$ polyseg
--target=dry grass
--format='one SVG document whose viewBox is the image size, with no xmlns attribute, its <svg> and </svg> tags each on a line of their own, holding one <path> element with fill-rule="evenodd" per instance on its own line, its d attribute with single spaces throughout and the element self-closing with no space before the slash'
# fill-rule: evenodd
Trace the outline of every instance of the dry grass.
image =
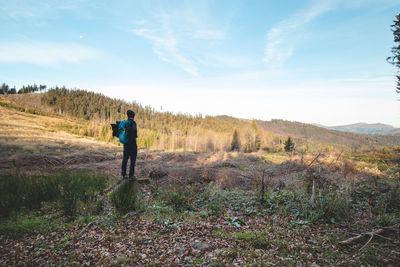
<svg viewBox="0 0 400 267">
<path fill-rule="evenodd" d="M 63 131 L 57 130 L 57 125 L 69 123 L 77 123 L 72 120 L 59 117 L 41 116 L 17 111 L 13 109 L 8 109 L 0 106 L 0 170 L 9 172 L 20 171 L 34 172 L 38 170 L 44 170 L 54 168 L 93 169 L 109 173 L 117 173 L 120 163 L 115 162 L 116 155 L 122 149 L 116 145 L 95 141 L 89 138 L 83 138 Z"/>
<path fill-rule="evenodd" d="M 9 156 L 18 153 L 44 153 L 59 154 L 70 153 L 80 151 L 89 151 L 98 150 L 115 151 L 119 150 L 117 146 L 110 144 L 95 141 L 92 139 L 84 138 L 61 131 L 57 130 L 54 126 L 64 123 L 74 123 L 74 121 L 58 117 L 41 116 L 17 111 L 16 110 L 0 107 L 0 144 L 2 156 Z"/>
</svg>

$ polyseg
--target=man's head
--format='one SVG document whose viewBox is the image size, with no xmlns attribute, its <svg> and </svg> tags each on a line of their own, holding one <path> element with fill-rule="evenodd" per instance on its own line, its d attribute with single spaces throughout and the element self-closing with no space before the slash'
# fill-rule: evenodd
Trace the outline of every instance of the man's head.
<svg viewBox="0 0 400 267">
<path fill-rule="evenodd" d="M 133 119 L 135 116 L 135 112 L 131 110 L 128 110 L 127 113 L 128 119 L 132 119 L 131 118 Z"/>
</svg>

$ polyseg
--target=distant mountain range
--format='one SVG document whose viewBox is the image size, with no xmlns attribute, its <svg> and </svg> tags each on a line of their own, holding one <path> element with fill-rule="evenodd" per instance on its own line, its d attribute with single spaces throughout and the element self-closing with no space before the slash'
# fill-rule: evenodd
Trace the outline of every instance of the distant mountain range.
<svg viewBox="0 0 400 267">
<path fill-rule="evenodd" d="M 341 131 L 354 133 L 375 134 L 387 135 L 394 134 L 400 134 L 400 128 L 396 128 L 390 125 L 379 123 L 372 124 L 364 123 L 355 123 L 357 124 L 344 125 L 328 127 L 319 125 L 321 127 Z"/>
</svg>

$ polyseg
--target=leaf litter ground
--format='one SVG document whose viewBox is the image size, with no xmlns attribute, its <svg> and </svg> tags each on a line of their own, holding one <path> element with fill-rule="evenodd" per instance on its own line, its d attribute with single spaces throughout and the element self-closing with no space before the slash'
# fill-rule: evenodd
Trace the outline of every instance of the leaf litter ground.
<svg viewBox="0 0 400 267">
<path fill-rule="evenodd" d="M 347 223 L 332 223 L 310 222 L 288 216 L 272 213 L 256 202 L 248 203 L 252 197 L 242 197 L 255 195 L 254 188 L 256 182 L 251 183 L 247 180 L 252 170 L 245 166 L 265 164 L 255 157 L 224 159 L 222 155 L 185 154 L 144 154 L 138 160 L 138 174 L 152 180 L 152 185 L 141 185 L 142 194 L 151 198 L 153 181 L 161 185 L 179 183 L 184 176 L 189 180 L 202 179 L 208 183 L 210 179 L 221 188 L 233 187 L 237 189 L 245 182 L 244 190 L 230 195 L 239 198 L 239 209 L 234 204 L 225 206 L 218 216 L 211 216 L 206 207 L 201 207 L 193 211 L 160 213 L 158 205 L 152 205 L 155 212 L 129 213 L 124 216 L 116 216 L 107 195 L 104 196 L 104 210 L 99 214 L 69 222 L 55 209 L 42 210 L 41 217 L 54 218 L 59 225 L 47 229 L 39 229 L 18 236 L 2 235 L 0 239 L 0 266 L 19 265 L 149 265 L 174 265 L 179 266 L 208 265 L 256 265 L 263 264 L 268 266 L 305 265 L 376 265 L 395 265 L 400 262 L 399 249 L 399 234 L 394 233 L 391 237 L 375 237 L 364 250 L 358 250 L 368 241 L 367 237 L 357 244 L 350 246 L 340 246 L 339 242 L 358 234 L 370 231 L 372 226 L 367 216 L 362 216 Z M 285 163 L 281 165 L 270 166 L 271 174 L 290 177 L 293 172 L 300 171 L 298 164 Z M 102 160 L 98 165 L 94 164 L 89 165 L 100 170 L 107 164 L 115 163 Z M 228 178 L 233 174 L 239 179 L 233 182 Z"/>
</svg>

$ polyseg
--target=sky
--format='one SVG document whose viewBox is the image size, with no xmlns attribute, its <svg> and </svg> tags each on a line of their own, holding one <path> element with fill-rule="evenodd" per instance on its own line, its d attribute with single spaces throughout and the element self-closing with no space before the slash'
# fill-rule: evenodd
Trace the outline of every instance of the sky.
<svg viewBox="0 0 400 267">
<path fill-rule="evenodd" d="M 288 0 L 284 1 L 264 0 L 227 0 L 169 1 L 135 0 L 126 1 L 80 0 L 0 0 L 0 81 L 16 87 L 32 83 L 90 90 L 112 97 L 151 106 L 154 110 L 207 115 L 228 115 L 241 118 L 266 120 L 281 119 L 332 126 L 362 122 L 371 123 L 385 123 L 400 128 L 400 95 L 396 93 L 395 67 L 386 61 L 394 42 L 390 26 L 400 10 L 400 0 Z"/>
</svg>

